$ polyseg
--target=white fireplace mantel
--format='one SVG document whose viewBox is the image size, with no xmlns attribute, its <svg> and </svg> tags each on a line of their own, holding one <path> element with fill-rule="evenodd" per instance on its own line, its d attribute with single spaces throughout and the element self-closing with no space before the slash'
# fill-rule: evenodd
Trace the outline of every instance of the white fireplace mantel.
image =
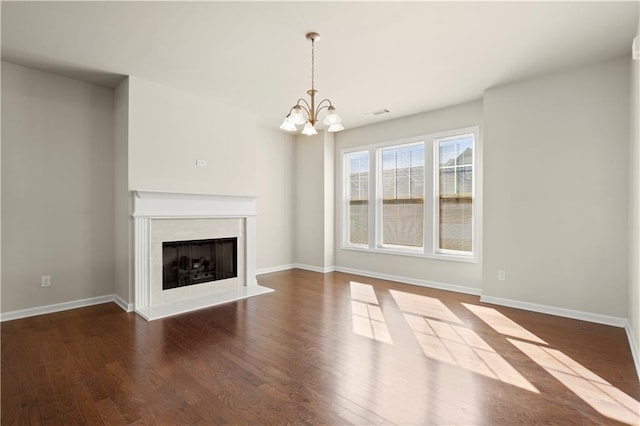
<svg viewBox="0 0 640 426">
<path fill-rule="evenodd" d="M 147 320 L 151 320 L 246 298 L 256 295 L 267 293 L 274 290 L 257 285 L 255 270 L 256 248 L 256 198 L 251 196 L 237 196 L 133 191 L 134 246 L 134 269 L 135 311 Z M 244 238 L 243 262 L 238 261 L 243 268 L 239 274 L 242 278 L 242 282 L 232 288 L 222 286 L 220 291 L 208 289 L 199 294 L 196 285 L 195 296 L 173 300 L 169 297 L 159 303 L 153 300 L 152 293 L 162 285 L 157 278 L 159 274 L 152 273 L 152 256 L 151 247 L 153 224 L 166 219 L 239 219 L 244 227 L 242 234 Z M 184 221 L 191 224 L 195 221 Z"/>
</svg>

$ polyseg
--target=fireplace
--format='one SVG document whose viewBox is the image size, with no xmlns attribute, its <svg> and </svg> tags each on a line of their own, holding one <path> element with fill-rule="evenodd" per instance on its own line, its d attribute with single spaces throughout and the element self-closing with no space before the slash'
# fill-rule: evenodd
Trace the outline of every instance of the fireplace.
<svg viewBox="0 0 640 426">
<path fill-rule="evenodd" d="M 134 241 L 134 273 L 135 311 L 147 320 L 151 320 L 255 296 L 274 291 L 258 285 L 255 277 L 256 229 L 255 197 L 240 196 L 168 193 L 135 191 L 133 195 Z"/>
<path fill-rule="evenodd" d="M 162 249 L 163 265 L 162 284 L 163 290 L 237 277 L 237 237 L 223 238 L 162 242 Z"/>
</svg>

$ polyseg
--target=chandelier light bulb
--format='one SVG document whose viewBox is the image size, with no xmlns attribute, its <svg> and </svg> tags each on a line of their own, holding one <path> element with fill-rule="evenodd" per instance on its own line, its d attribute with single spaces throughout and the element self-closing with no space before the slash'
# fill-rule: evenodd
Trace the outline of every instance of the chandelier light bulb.
<svg viewBox="0 0 640 426">
<path fill-rule="evenodd" d="M 341 123 L 336 123 L 331 125 L 330 125 L 327 130 L 329 132 L 337 132 L 345 129 Z"/>
<path fill-rule="evenodd" d="M 341 123 L 342 121 L 341 117 L 337 114 L 334 107 L 330 106 L 328 109 L 328 114 L 323 121 L 325 125 L 331 126 L 332 125 Z"/>
<path fill-rule="evenodd" d="M 316 130 L 314 125 L 309 122 L 307 122 L 304 127 L 303 131 L 301 133 L 305 135 L 317 135 L 317 130 Z"/>
<path fill-rule="evenodd" d="M 294 124 L 290 121 L 288 115 L 284 120 L 280 127 L 280 129 L 291 132 L 293 131 L 297 131 L 295 124 Z"/>
<path fill-rule="evenodd" d="M 288 121 L 295 125 L 298 125 L 303 124 L 307 121 L 303 114 L 302 108 L 301 107 L 296 105 L 296 106 L 292 108 L 290 115 L 289 113 Z"/>
</svg>

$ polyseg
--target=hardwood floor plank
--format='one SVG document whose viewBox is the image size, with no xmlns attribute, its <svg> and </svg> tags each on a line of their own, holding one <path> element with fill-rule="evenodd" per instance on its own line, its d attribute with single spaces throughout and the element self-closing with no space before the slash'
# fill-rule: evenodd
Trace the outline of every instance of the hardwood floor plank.
<svg viewBox="0 0 640 426">
<path fill-rule="evenodd" d="M 21 412 L 22 404 L 22 400 L 21 396 L 23 392 L 23 387 L 15 375 L 6 374 L 3 368 L 1 382 L 8 388 L 14 389 L 16 390 L 2 398 L 1 423 L 4 425 L 19 425 L 27 422 L 22 420 L 25 413 Z"/>
<path fill-rule="evenodd" d="M 125 425 L 126 423 L 115 404 L 108 398 L 95 402 L 96 409 L 100 415 L 102 422 L 106 425 Z"/>
<path fill-rule="evenodd" d="M 533 424 L 640 424 L 640 387 L 624 330 L 617 328 L 480 303 L 478 297 L 341 273 L 320 274 L 296 269 L 259 276 L 260 283 L 277 291 L 261 296 L 150 322 L 122 310 L 112 303 L 2 323 L 1 380 L 2 424 L 348 424 L 483 424 L 500 425 Z"/>
<path fill-rule="evenodd" d="M 81 412 L 84 424 L 89 425 L 104 425 L 102 418 L 95 405 L 95 403 L 90 392 L 84 383 L 76 383 L 71 390 L 75 402 Z"/>
</svg>

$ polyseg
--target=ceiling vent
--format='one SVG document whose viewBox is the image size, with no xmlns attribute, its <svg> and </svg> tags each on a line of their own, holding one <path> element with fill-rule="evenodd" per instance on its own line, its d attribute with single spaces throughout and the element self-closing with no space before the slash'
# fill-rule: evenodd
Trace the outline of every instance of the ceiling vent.
<svg viewBox="0 0 640 426">
<path fill-rule="evenodd" d="M 390 113 L 390 110 L 386 109 L 382 109 L 369 112 L 365 113 L 365 115 L 372 116 L 378 116 Z"/>
</svg>

